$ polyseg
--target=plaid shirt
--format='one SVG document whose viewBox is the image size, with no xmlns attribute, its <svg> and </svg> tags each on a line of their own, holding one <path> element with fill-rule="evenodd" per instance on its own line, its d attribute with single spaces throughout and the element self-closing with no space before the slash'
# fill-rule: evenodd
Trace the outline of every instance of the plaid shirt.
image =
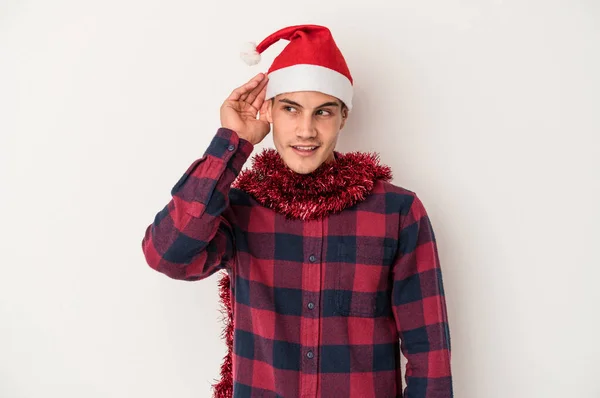
<svg viewBox="0 0 600 398">
<path fill-rule="evenodd" d="M 233 370 L 233 397 L 362 397 L 448 398 L 453 396 L 450 362 L 450 338 L 440 266 L 433 230 L 423 205 L 415 193 L 379 180 L 367 199 L 337 214 L 310 221 L 292 220 L 259 204 L 243 191 L 231 187 L 253 150 L 253 145 L 228 129 L 220 128 L 202 158 L 195 161 L 172 189 L 172 198 L 147 229 L 142 244 L 145 259 L 152 268 L 174 279 L 194 281 L 206 278 L 221 269 L 230 274 L 234 325 Z M 400 369 L 400 351 L 407 358 L 405 391 Z"/>
</svg>

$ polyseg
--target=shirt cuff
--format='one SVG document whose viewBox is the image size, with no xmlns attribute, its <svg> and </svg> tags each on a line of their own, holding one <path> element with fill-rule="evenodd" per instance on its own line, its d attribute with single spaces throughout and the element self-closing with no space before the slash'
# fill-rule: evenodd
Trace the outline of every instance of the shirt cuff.
<svg viewBox="0 0 600 398">
<path fill-rule="evenodd" d="M 244 163 L 250 156 L 254 148 L 254 145 L 248 141 L 239 137 L 239 135 L 234 131 L 230 129 L 221 127 L 217 131 L 204 155 L 208 155 L 214 158 L 219 159 L 226 163 L 232 162 L 232 166 L 242 166 Z"/>
</svg>

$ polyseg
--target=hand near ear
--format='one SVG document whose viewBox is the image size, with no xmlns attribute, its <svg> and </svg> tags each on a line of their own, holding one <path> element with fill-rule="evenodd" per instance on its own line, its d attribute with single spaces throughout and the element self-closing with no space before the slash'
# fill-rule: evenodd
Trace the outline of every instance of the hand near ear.
<svg viewBox="0 0 600 398">
<path fill-rule="evenodd" d="M 224 102 L 220 109 L 220 113 L 221 125 L 236 132 L 239 136 L 255 145 L 261 142 L 270 132 L 270 123 L 266 120 L 266 115 L 268 103 L 265 99 L 266 93 L 266 87 L 268 80 L 266 74 L 260 73 L 243 85 L 235 89 Z M 256 118 L 260 112 L 260 118 Z"/>
</svg>

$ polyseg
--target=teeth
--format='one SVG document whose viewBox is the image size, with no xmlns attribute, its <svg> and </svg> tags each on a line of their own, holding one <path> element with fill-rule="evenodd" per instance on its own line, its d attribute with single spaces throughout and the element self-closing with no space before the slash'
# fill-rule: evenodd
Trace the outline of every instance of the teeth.
<svg viewBox="0 0 600 398">
<path fill-rule="evenodd" d="M 315 149 L 316 148 L 315 146 L 311 147 L 305 147 L 295 146 L 294 148 L 301 150 L 310 151 Z"/>
</svg>

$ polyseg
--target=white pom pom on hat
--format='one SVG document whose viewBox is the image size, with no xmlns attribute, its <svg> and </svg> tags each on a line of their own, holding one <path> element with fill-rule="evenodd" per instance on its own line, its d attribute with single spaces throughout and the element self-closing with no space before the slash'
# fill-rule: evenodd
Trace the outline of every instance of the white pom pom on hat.
<svg viewBox="0 0 600 398">
<path fill-rule="evenodd" d="M 258 64 L 261 59 L 261 53 L 273 44 L 282 39 L 290 42 L 274 60 L 268 71 L 269 81 L 267 85 L 266 100 L 282 93 L 301 91 L 318 91 L 336 97 L 345 103 L 348 108 L 352 110 L 353 80 L 345 60 L 335 42 L 329 29 L 319 25 L 296 25 L 284 28 L 270 35 L 257 45 L 253 42 L 248 42 L 243 45 L 240 55 L 244 62 L 250 66 Z"/>
<path fill-rule="evenodd" d="M 256 65 L 260 62 L 261 58 L 261 54 L 257 52 L 257 47 L 255 42 L 248 42 L 243 45 L 241 50 L 240 55 L 244 62 L 250 66 Z"/>
</svg>

